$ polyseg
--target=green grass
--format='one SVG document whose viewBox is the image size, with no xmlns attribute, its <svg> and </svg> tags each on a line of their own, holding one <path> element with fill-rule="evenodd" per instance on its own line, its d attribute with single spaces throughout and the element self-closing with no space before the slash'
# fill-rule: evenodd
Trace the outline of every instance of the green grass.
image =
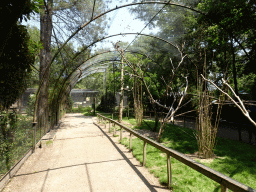
<svg viewBox="0 0 256 192">
<path fill-rule="evenodd" d="M 83 113 L 83 115 L 88 116 L 94 116 L 92 107 L 90 106 L 85 107 L 79 106 L 77 108 L 73 108 L 69 111 L 66 113 Z M 97 112 L 98 114 L 98 111 L 96 111 L 95 114 L 95 116 Z"/>
<path fill-rule="evenodd" d="M 217 138 L 217 144 L 214 150 L 215 155 L 219 156 L 210 163 L 203 163 L 198 160 L 197 161 L 232 178 L 253 188 L 256 188 L 256 147 L 251 145 L 231 140 L 221 138 Z M 220 185 L 202 174 L 196 171 L 173 158 L 171 158 L 172 166 L 173 190 L 182 192 L 187 191 L 198 191 L 207 192 L 212 191 L 214 192 L 221 191 Z M 167 125 L 162 137 L 161 144 L 185 154 L 191 154 L 197 152 L 197 142 L 193 135 L 193 130 L 187 128 L 183 128 L 173 125 Z M 159 150 L 147 144 L 147 151 L 146 166 L 149 170 L 152 173 L 157 177 L 162 184 L 167 185 L 167 167 L 166 163 L 167 159 L 166 155 Z M 132 142 L 132 148 L 133 154 L 142 164 L 143 158 L 143 141 L 135 137 Z M 144 122 L 141 127 L 136 126 L 136 120 L 124 118 L 123 121 L 128 122 L 136 129 L 145 129 L 149 130 L 150 129 Z M 120 142 L 128 148 L 129 146 L 129 141 L 126 137 Z M 148 124 L 152 127 L 154 126 L 154 121 L 146 120 Z M 111 118 L 111 113 L 110 115 L 105 115 Z M 117 117 L 113 118 L 117 120 Z"/>
<path fill-rule="evenodd" d="M 47 142 L 46 140 L 46 145 L 48 146 L 54 142 L 52 140 L 48 140 Z"/>
</svg>

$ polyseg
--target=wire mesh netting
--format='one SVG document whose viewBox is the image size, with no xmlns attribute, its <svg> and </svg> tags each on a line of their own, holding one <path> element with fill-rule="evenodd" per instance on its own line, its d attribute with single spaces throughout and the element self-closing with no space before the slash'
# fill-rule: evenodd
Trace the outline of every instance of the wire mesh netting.
<svg viewBox="0 0 256 192">
<path fill-rule="evenodd" d="M 106 95 L 109 87 L 115 98 L 117 92 L 123 93 L 125 91 L 132 98 L 140 95 L 141 101 L 139 109 L 143 118 L 143 103 L 155 103 L 147 106 L 150 111 L 165 113 L 167 122 L 176 115 L 176 109 L 182 108 L 178 116 L 185 112 L 187 108 L 183 110 L 183 106 L 192 101 L 192 97 L 197 94 L 195 88 L 201 74 L 207 74 L 209 79 L 213 79 L 215 84 L 222 85 L 221 78 L 226 77 L 232 80 L 235 72 L 235 61 L 239 60 L 238 67 L 255 56 L 248 56 L 249 51 L 254 49 L 252 30 L 244 31 L 233 23 L 225 24 L 227 18 L 220 22 L 217 17 L 211 20 L 210 16 L 218 10 L 219 3 L 212 5 L 213 1 L 207 1 L 214 9 L 207 12 L 209 7 L 201 5 L 206 1 L 182 0 L 150 0 L 146 1 L 138 0 L 53 0 L 44 0 L 44 7 L 33 19 L 35 26 L 41 29 L 41 42 L 49 40 L 49 47 L 42 51 L 33 67 L 36 78 L 34 97 L 23 114 L 15 115 L 15 124 L 9 113 L 3 113 L 1 117 L 0 150 L 0 173 L 2 177 L 21 157 L 51 129 L 58 123 L 70 104 L 69 99 L 71 90 L 84 79 L 88 78 L 87 84 L 92 84 L 93 78 L 102 83 L 101 90 Z M 242 90 L 244 84 L 252 87 L 255 78 L 254 74 L 248 75 L 249 80 L 240 73 L 239 83 Z M 135 93 L 135 80 L 141 81 L 141 90 Z M 215 91 L 210 82 L 204 83 L 205 89 Z M 121 81 L 121 68 L 124 68 L 125 78 Z M 248 10 L 255 10 L 255 3 Z M 219 16 L 230 16 L 220 12 Z M 197 20 L 202 14 L 205 18 Z M 35 127 L 32 127 L 32 122 L 37 123 Z M 232 6 L 235 1 L 226 4 Z M 211 22 L 212 26 L 204 27 Z M 193 106 L 197 101 L 193 98 Z M 103 101 L 109 101 L 106 96 Z M 92 76 L 96 74 L 101 74 L 101 76 Z M 182 105 L 177 101 L 184 101 Z M 239 10 L 234 4 L 234 9 Z M 146 97 L 147 91 L 151 92 Z M 252 2 L 247 0 L 248 5 Z M 163 122 L 162 128 L 166 127 Z M 156 103 L 160 108 L 155 107 Z M 219 23 L 221 27 L 216 27 Z M 92 86 L 86 85 L 87 88 Z M 161 134 L 160 128 L 159 139 Z"/>
</svg>

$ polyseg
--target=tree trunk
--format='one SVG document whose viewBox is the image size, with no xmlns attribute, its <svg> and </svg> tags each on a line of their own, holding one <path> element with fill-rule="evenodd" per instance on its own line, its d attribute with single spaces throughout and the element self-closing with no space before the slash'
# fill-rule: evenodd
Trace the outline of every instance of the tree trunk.
<svg viewBox="0 0 256 192">
<path fill-rule="evenodd" d="M 156 132 L 158 127 L 159 117 L 158 118 L 158 113 L 157 108 L 155 103 L 153 108 L 154 108 L 155 119 L 155 123 L 153 131 Z"/>
<path fill-rule="evenodd" d="M 42 10 L 40 14 L 40 40 L 43 44 L 43 48 L 40 52 L 40 65 L 39 82 L 43 81 L 40 88 L 38 107 L 37 116 L 38 114 L 38 124 L 39 128 L 43 128 L 44 126 L 44 133 L 48 128 L 48 123 L 44 122 L 48 120 L 48 115 L 49 113 L 48 108 L 49 86 L 49 82 L 50 68 L 47 68 L 51 61 L 51 46 L 52 24 L 52 10 L 53 0 L 48 0 L 47 5 L 42 5 Z"/>
<path fill-rule="evenodd" d="M 118 121 L 120 122 L 122 121 L 123 105 L 124 89 L 123 90 L 124 86 L 124 82 L 123 75 L 124 77 L 123 70 L 123 49 L 121 49 L 121 93 L 120 97 L 119 110 L 119 114 Z"/>
</svg>

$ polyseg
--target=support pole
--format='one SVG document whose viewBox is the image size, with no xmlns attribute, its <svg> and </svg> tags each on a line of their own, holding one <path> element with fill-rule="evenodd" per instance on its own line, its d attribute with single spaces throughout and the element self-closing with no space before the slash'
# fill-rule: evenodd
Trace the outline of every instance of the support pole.
<svg viewBox="0 0 256 192">
<path fill-rule="evenodd" d="M 143 166 L 145 166 L 146 162 L 146 148 L 147 144 L 144 140 L 143 153 Z"/>
<path fill-rule="evenodd" d="M 221 192 L 228 192 L 228 190 L 225 185 L 222 185 L 221 183 Z"/>
<path fill-rule="evenodd" d="M 33 136 L 32 149 L 33 154 L 35 152 L 36 144 L 36 126 L 37 122 L 34 122 L 32 123 L 33 133 L 34 131 Z"/>
<path fill-rule="evenodd" d="M 120 144 L 122 140 L 123 139 L 122 136 L 123 129 L 120 127 Z"/>
<path fill-rule="evenodd" d="M 131 152 L 132 149 L 132 133 L 130 133 L 130 139 L 129 146 Z"/>
<path fill-rule="evenodd" d="M 114 127 L 113 136 L 117 135 L 116 134 L 116 130 L 115 125 L 114 123 Z"/>
<path fill-rule="evenodd" d="M 123 110 L 123 106 L 124 90 L 124 70 L 123 55 L 123 49 L 121 49 L 121 66 L 120 64 L 121 70 L 121 75 L 120 79 L 121 87 L 121 93 L 120 97 L 119 110 L 118 122 L 122 123 L 120 122 L 122 122 Z"/>
<path fill-rule="evenodd" d="M 97 98 L 93 97 L 93 114 L 95 117 L 96 109 L 96 99 Z"/>
<path fill-rule="evenodd" d="M 171 164 L 171 158 L 169 154 L 167 154 L 167 174 L 168 184 L 168 188 L 171 189 L 172 187 L 172 179 Z"/>
</svg>

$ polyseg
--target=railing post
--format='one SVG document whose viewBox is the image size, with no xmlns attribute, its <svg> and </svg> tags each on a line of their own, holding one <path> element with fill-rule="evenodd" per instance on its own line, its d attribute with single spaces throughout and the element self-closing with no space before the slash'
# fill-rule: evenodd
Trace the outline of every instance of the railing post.
<svg viewBox="0 0 256 192">
<path fill-rule="evenodd" d="M 185 127 L 186 116 L 185 117 L 184 115 L 183 120 L 184 118 L 183 127 Z"/>
<path fill-rule="evenodd" d="M 112 120 L 113 118 L 113 112 L 112 114 Z"/>
<path fill-rule="evenodd" d="M 131 152 L 132 149 L 132 133 L 130 133 L 130 139 L 129 146 Z"/>
<path fill-rule="evenodd" d="M 107 123 L 106 119 L 103 120 L 105 120 L 104 125 L 105 123 L 105 128 L 106 130 Z"/>
<path fill-rule="evenodd" d="M 123 129 L 120 127 L 120 144 L 122 140 L 123 139 L 122 136 Z"/>
<path fill-rule="evenodd" d="M 221 192 L 228 192 L 228 190 L 225 185 L 221 184 Z"/>
<path fill-rule="evenodd" d="M 34 128 L 33 133 L 32 149 L 33 154 L 35 152 L 36 144 L 36 126 L 37 122 L 33 122 L 32 125 L 33 130 Z"/>
<path fill-rule="evenodd" d="M 110 129 L 111 121 L 109 121 L 109 132 L 110 134 Z"/>
<path fill-rule="evenodd" d="M 169 189 L 172 188 L 172 179 L 171 164 L 171 159 L 170 154 L 167 154 L 167 172 L 168 186 Z"/>
<path fill-rule="evenodd" d="M 114 122 L 114 127 L 113 136 L 117 135 L 115 134 L 116 132 L 115 124 Z"/>
<path fill-rule="evenodd" d="M 147 145 L 146 141 L 144 141 L 143 152 L 143 166 L 145 166 L 146 162 L 146 145 Z"/>
</svg>

